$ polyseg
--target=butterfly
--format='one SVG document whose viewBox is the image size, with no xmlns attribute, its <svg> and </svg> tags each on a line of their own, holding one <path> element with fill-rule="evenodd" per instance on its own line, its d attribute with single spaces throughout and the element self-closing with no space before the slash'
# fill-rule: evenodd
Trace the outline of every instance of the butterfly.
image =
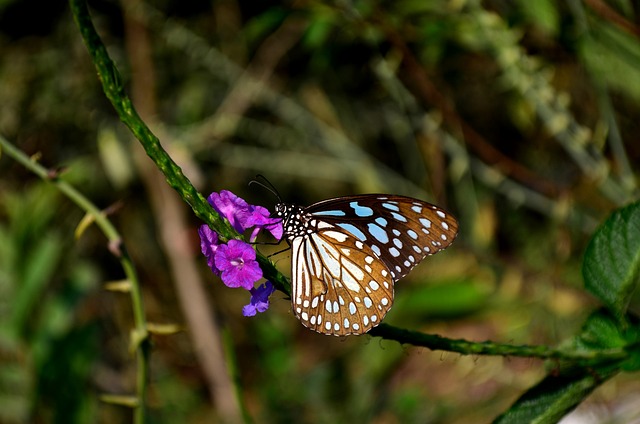
<svg viewBox="0 0 640 424">
<path fill-rule="evenodd" d="M 284 236 L 292 250 L 292 305 L 294 314 L 307 327 L 322 334 L 340 336 L 363 334 L 379 324 L 393 305 L 395 283 L 410 272 L 424 258 L 448 247 L 456 238 L 458 227 L 457 220 L 446 211 L 427 202 L 404 196 L 380 194 L 365 194 L 328 199 L 305 207 L 279 202 L 275 208 L 275 216 L 282 218 Z"/>
</svg>

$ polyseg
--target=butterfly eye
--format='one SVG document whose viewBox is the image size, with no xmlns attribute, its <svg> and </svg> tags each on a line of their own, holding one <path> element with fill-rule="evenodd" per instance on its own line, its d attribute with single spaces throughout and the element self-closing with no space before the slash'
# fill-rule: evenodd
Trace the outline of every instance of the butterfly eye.
<svg viewBox="0 0 640 424">
<path fill-rule="evenodd" d="M 283 204 L 277 205 L 276 211 L 282 214 L 285 224 L 284 235 L 292 246 L 292 300 L 294 312 L 304 325 L 319 333 L 336 335 L 363 334 L 380 323 L 393 304 L 394 283 L 411 271 L 425 257 L 448 247 L 456 237 L 458 225 L 455 218 L 436 206 L 408 197 L 372 194 L 351 196 L 325 200 L 305 208 Z"/>
</svg>

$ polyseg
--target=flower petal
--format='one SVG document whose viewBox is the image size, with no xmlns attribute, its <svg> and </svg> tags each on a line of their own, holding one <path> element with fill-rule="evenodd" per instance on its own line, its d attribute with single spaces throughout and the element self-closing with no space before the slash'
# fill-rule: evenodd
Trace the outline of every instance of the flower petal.
<svg viewBox="0 0 640 424">
<path fill-rule="evenodd" d="M 215 254 L 215 265 L 221 272 L 221 277 L 225 285 L 233 288 L 242 287 L 248 290 L 252 289 L 255 282 L 262 278 L 263 273 L 256 260 L 256 253 L 252 246 L 240 240 L 231 240 L 225 245 L 220 245 Z"/>
<path fill-rule="evenodd" d="M 264 312 L 268 309 L 269 305 L 269 297 L 275 290 L 273 284 L 269 281 L 268 281 L 257 288 L 253 288 L 250 290 L 251 294 L 250 304 L 243 307 L 243 316 L 254 316 L 258 312 Z"/>
<path fill-rule="evenodd" d="M 216 275 L 219 275 L 219 271 L 216 267 L 214 261 L 214 257 L 219 245 L 218 246 L 219 241 L 217 233 L 211 229 L 207 224 L 199 226 L 198 232 L 201 242 L 201 250 L 203 254 L 207 259 L 207 263 L 208 265 Z"/>
<path fill-rule="evenodd" d="M 236 231 L 241 232 L 247 228 L 243 226 L 241 216 L 247 213 L 249 206 L 247 202 L 233 193 L 227 190 L 223 190 L 219 193 L 214 192 L 208 197 L 208 201 L 217 212 L 228 220 L 229 222 Z"/>
</svg>

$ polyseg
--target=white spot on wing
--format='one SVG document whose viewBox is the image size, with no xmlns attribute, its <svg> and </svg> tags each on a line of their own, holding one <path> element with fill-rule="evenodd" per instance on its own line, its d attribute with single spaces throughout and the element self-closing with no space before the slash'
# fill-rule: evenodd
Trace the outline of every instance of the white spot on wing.
<svg viewBox="0 0 640 424">
<path fill-rule="evenodd" d="M 348 236 L 345 234 L 340 232 L 334 231 L 324 231 L 326 232 L 322 232 L 323 236 L 329 237 L 341 243 L 345 241 L 346 240 Z"/>
<path fill-rule="evenodd" d="M 364 277 L 364 273 L 361 268 L 351 261 L 343 257 L 341 261 L 342 266 L 351 274 L 358 280 L 362 280 Z"/>
</svg>

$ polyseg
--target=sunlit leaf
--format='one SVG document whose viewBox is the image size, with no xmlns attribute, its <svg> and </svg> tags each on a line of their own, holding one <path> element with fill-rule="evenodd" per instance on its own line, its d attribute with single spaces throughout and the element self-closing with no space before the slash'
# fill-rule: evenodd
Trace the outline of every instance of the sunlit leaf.
<svg viewBox="0 0 640 424">
<path fill-rule="evenodd" d="M 79 239 L 89 226 L 91 226 L 95 221 L 95 217 L 93 214 L 87 213 L 87 215 L 86 213 L 78 224 L 74 232 L 74 236 L 76 240 Z"/>
<path fill-rule="evenodd" d="M 147 330 L 151 333 L 157 335 L 170 335 L 175 334 L 179 332 L 184 331 L 183 327 L 177 324 L 169 323 L 171 324 L 161 324 L 148 322 L 147 325 Z"/>
<path fill-rule="evenodd" d="M 117 281 L 106 282 L 104 289 L 115 292 L 127 293 L 130 292 L 131 288 L 131 284 L 129 280 L 121 280 Z"/>
<path fill-rule="evenodd" d="M 134 396 L 118 395 L 105 394 L 100 396 L 100 400 L 106 403 L 117 405 L 130 407 L 133 408 L 138 407 L 139 403 L 138 398 Z"/>
</svg>

